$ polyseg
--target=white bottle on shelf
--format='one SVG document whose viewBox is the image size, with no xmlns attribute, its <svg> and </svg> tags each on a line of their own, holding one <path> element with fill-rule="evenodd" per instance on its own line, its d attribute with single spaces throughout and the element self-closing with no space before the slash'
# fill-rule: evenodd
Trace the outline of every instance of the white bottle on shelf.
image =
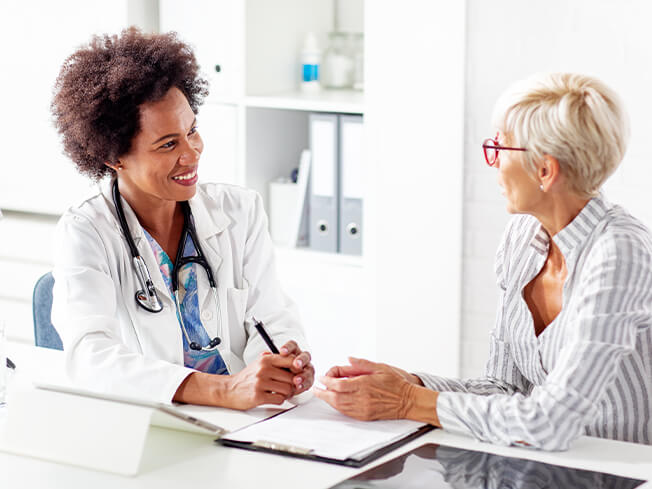
<svg viewBox="0 0 652 489">
<path fill-rule="evenodd" d="M 321 51 L 315 34 L 311 32 L 306 35 L 301 54 L 301 91 L 311 93 L 319 92 L 321 89 L 319 78 L 319 74 L 321 61 Z"/>
</svg>

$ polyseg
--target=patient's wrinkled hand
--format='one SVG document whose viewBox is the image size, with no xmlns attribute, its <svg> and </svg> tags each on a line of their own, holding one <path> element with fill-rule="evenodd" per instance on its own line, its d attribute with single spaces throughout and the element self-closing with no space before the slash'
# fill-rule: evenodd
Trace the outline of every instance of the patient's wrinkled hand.
<svg viewBox="0 0 652 489">
<path fill-rule="evenodd" d="M 359 420 L 396 419 L 401 419 L 405 418 L 410 407 L 410 391 L 413 385 L 400 370 L 385 364 L 375 363 L 363 359 L 349 358 L 351 365 L 347 366 L 337 366 L 330 369 L 327 374 L 319 379 L 327 389 L 314 388 L 315 395 L 342 413 Z"/>
</svg>

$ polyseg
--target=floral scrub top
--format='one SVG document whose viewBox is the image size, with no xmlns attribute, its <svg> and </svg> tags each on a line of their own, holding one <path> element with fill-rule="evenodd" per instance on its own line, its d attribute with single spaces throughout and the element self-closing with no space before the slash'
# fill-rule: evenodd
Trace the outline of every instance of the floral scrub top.
<svg viewBox="0 0 652 489">
<path fill-rule="evenodd" d="M 179 272 L 179 298 L 180 310 L 177 310 L 177 317 L 182 314 L 187 332 L 191 340 L 196 342 L 203 346 L 209 345 L 210 339 L 201 321 L 197 293 L 197 275 L 196 271 L 197 265 L 193 264 L 187 264 Z M 218 350 L 204 351 L 197 351 L 190 348 L 185 336 L 182 332 L 185 366 L 199 371 L 214 374 L 229 374 L 228 370 Z M 167 254 L 147 231 L 143 229 L 156 258 L 165 283 L 169 289 L 171 297 L 175 298 L 172 288 L 171 275 L 173 268 L 171 260 Z M 183 256 L 196 256 L 196 249 L 189 234 L 184 245 Z M 181 329 L 181 321 L 178 325 Z"/>
</svg>

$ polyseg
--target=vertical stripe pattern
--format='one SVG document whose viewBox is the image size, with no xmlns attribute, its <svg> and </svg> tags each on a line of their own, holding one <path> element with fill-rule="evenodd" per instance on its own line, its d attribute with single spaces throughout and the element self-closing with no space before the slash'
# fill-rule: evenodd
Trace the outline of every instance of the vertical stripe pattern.
<svg viewBox="0 0 652 489">
<path fill-rule="evenodd" d="M 443 378 L 423 373 L 418 374 L 427 387 L 440 391 L 437 409 L 443 428 L 471 435 L 481 440 L 506 445 L 521 445 L 550 450 L 566 450 L 572 440 L 583 434 L 652 445 L 652 238 L 648 229 L 620 207 L 613 205 L 601 195 L 590 201 L 573 221 L 552 238 L 563 254 L 568 272 L 562 292 L 562 310 L 537 338 L 531 314 L 522 294 L 523 289 L 541 270 L 547 258 L 550 238 L 537 220 L 531 216 L 516 216 L 510 221 L 496 256 L 495 267 L 500 296 L 495 324 L 490 337 L 490 356 L 483 378 L 462 380 Z"/>
</svg>

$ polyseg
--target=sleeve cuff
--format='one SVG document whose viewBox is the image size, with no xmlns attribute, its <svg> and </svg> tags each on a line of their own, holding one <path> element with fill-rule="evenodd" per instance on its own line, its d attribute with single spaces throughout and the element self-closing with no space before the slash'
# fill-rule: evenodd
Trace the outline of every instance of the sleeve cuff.
<svg viewBox="0 0 652 489">
<path fill-rule="evenodd" d="M 450 390 L 447 382 L 444 378 L 427 373 L 423 372 L 413 372 L 413 375 L 417 376 L 422 382 L 425 387 L 431 390 L 438 391 L 440 392 Z"/>
<path fill-rule="evenodd" d="M 178 389 L 188 376 L 197 371 L 193 369 L 176 365 L 172 365 L 168 377 L 169 381 L 162 385 L 160 391 L 156 396 L 156 402 L 167 404 L 171 404 Z"/>
<path fill-rule="evenodd" d="M 459 408 L 454 405 L 454 398 L 460 394 L 448 392 L 440 392 L 437 401 L 437 415 L 442 429 L 457 434 L 468 436 L 473 436 L 472 432 L 469 428 L 458 415 Z"/>
</svg>

